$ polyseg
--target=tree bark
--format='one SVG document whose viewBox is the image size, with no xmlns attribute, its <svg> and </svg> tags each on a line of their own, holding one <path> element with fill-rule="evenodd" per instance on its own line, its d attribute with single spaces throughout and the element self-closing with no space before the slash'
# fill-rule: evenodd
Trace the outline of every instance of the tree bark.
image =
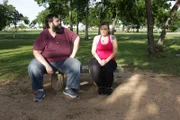
<svg viewBox="0 0 180 120">
<path fill-rule="evenodd" d="M 86 21 L 85 34 L 85 39 L 88 40 L 88 17 L 89 5 L 89 1 L 87 1 L 86 10 Z"/>
<path fill-rule="evenodd" d="M 76 33 L 79 34 L 79 12 L 77 10 L 77 18 L 76 27 L 77 25 L 76 29 Z"/>
<path fill-rule="evenodd" d="M 146 3 L 146 7 L 147 21 L 148 31 L 147 31 L 148 45 L 148 50 L 149 56 L 154 56 L 155 54 L 155 47 L 154 43 L 153 28 L 153 18 L 152 13 L 151 0 L 146 0 L 145 3 Z"/>
<path fill-rule="evenodd" d="M 166 21 L 161 33 L 160 37 L 159 37 L 157 45 L 157 49 L 159 52 L 163 52 L 163 47 L 164 41 L 167 31 L 169 28 L 171 24 L 171 21 L 173 17 L 177 11 L 180 5 L 180 0 L 176 0 L 176 2 L 172 8 L 170 12 L 170 14 Z"/>
<path fill-rule="evenodd" d="M 73 23 L 72 20 L 73 22 L 72 17 L 72 0 L 70 0 L 69 7 L 69 18 L 70 30 L 73 31 Z"/>
<path fill-rule="evenodd" d="M 114 35 L 115 30 L 115 26 L 118 18 L 116 13 L 116 16 L 113 21 L 112 26 L 111 34 Z"/>
</svg>

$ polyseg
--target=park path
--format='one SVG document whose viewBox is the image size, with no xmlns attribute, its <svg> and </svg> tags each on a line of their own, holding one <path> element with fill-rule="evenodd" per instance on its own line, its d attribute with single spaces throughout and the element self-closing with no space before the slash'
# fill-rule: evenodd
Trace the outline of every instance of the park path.
<svg viewBox="0 0 180 120">
<path fill-rule="evenodd" d="M 17 80 L 10 81 L 6 81 L 1 80 L 0 85 L 0 120 L 91 120 L 156 120 L 180 120 L 180 77 L 169 76 L 164 74 L 159 74 L 149 71 L 142 71 L 138 70 L 132 71 L 126 69 L 122 72 L 116 73 L 115 77 L 116 77 L 114 85 L 115 90 L 112 95 L 108 96 L 98 96 L 96 91 L 96 87 L 94 86 L 90 75 L 86 73 L 81 74 L 81 83 L 80 98 L 72 99 L 68 97 L 63 95 L 62 92 L 56 92 L 51 89 L 50 84 L 50 80 L 49 76 L 45 76 L 45 85 L 46 96 L 44 100 L 39 103 L 35 103 L 32 101 L 33 95 L 31 89 L 31 84 L 29 78 L 21 78 Z"/>
</svg>

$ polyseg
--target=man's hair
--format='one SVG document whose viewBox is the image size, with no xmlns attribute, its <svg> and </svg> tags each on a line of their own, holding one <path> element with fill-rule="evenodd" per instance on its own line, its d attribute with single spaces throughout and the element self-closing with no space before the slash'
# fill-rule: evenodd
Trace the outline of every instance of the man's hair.
<svg viewBox="0 0 180 120">
<path fill-rule="evenodd" d="M 48 14 L 46 17 L 45 22 L 46 28 L 49 28 L 49 26 L 48 22 L 53 22 L 53 18 L 56 17 L 54 18 L 58 18 L 58 15 L 54 14 Z"/>
</svg>

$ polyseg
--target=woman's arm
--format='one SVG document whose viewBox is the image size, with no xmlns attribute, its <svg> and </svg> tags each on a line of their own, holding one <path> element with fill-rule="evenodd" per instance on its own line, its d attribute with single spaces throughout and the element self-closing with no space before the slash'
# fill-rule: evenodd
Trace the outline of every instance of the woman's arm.
<svg viewBox="0 0 180 120">
<path fill-rule="evenodd" d="M 118 46 L 116 37 L 114 36 L 112 36 L 112 40 L 113 50 L 112 54 L 105 60 L 106 63 L 110 61 L 110 60 L 116 56 L 118 50 Z"/>
<path fill-rule="evenodd" d="M 95 36 L 93 41 L 92 46 L 91 52 L 95 59 L 101 64 L 101 60 L 97 54 L 96 51 L 98 39 L 98 36 Z"/>
</svg>

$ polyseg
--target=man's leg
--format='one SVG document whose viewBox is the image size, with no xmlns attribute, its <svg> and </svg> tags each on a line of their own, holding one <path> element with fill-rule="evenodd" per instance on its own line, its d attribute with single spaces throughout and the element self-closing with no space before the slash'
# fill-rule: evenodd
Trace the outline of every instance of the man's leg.
<svg viewBox="0 0 180 120">
<path fill-rule="evenodd" d="M 78 59 L 72 58 L 67 58 L 64 62 L 59 68 L 59 70 L 66 74 L 67 74 L 67 78 L 66 87 L 64 93 L 65 94 L 67 89 L 68 90 L 70 91 L 68 92 L 72 92 L 72 96 L 71 97 L 75 98 L 76 97 L 78 96 L 77 91 L 79 88 L 80 90 L 80 78 L 81 66 L 82 68 L 80 61 L 76 60 Z M 67 95 L 71 96 L 69 94 Z"/>
<path fill-rule="evenodd" d="M 46 69 L 45 68 L 39 61 L 34 58 L 35 59 L 32 59 L 28 67 L 28 71 L 30 78 L 32 81 L 32 90 L 36 91 L 37 90 L 38 90 L 38 94 L 35 96 L 34 101 L 37 101 L 38 102 L 42 100 L 45 96 L 43 88 L 43 74 L 47 73 L 46 72 Z"/>
</svg>

